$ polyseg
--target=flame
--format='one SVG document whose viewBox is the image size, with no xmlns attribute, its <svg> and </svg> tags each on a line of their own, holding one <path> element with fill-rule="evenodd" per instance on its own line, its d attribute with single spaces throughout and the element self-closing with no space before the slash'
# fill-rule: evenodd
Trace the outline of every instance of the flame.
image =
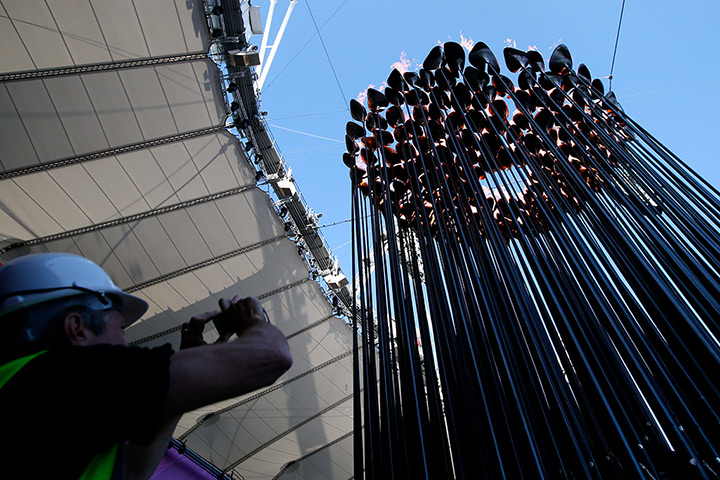
<svg viewBox="0 0 720 480">
<path fill-rule="evenodd" d="M 471 51 L 474 45 L 474 41 L 470 38 L 466 38 L 461 31 L 460 36 L 461 40 L 460 45 L 466 49 L 467 51 Z"/>
<path fill-rule="evenodd" d="M 387 85 L 386 81 L 383 81 L 377 88 L 375 84 L 369 84 L 367 88 L 360 92 L 358 94 L 355 100 L 364 105 L 366 104 L 367 96 L 367 90 L 371 88 L 375 89 L 379 91 L 382 91 Z"/>
<path fill-rule="evenodd" d="M 372 88 L 376 87 L 375 86 L 374 84 L 370 84 L 366 89 L 358 93 L 357 98 L 356 96 L 356 101 L 364 105 L 367 98 L 367 89 Z"/>
<path fill-rule="evenodd" d="M 404 74 L 410 70 L 411 64 L 410 60 L 406 58 L 406 52 L 402 51 L 400 55 L 400 60 L 391 64 L 390 69 L 397 69 L 399 72 Z"/>
<path fill-rule="evenodd" d="M 539 50 L 537 46 L 535 45 L 530 45 L 529 47 L 528 45 L 527 51 L 537 51 Z"/>
<path fill-rule="evenodd" d="M 517 48 L 517 45 L 515 41 L 510 38 L 507 38 L 505 41 L 505 46 L 508 47 Z"/>
</svg>

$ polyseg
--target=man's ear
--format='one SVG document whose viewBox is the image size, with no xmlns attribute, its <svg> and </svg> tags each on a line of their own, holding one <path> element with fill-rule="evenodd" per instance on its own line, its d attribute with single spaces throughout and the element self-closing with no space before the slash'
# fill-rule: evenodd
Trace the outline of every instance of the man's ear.
<svg viewBox="0 0 720 480">
<path fill-rule="evenodd" d="M 78 313 L 74 312 L 69 314 L 65 317 L 63 326 L 66 337 L 71 345 L 82 346 L 86 346 L 91 339 L 89 335 L 91 333 L 85 326 L 83 316 Z"/>
</svg>

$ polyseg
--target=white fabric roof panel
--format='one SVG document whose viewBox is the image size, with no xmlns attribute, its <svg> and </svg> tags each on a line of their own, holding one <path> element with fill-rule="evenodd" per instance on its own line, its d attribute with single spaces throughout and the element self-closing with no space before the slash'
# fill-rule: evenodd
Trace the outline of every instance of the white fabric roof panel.
<svg viewBox="0 0 720 480">
<path fill-rule="evenodd" d="M 14 52 L 4 52 L 2 71 L 34 70 L 68 65 L 72 65 L 72 58 L 64 44 L 62 36 L 45 1 L 37 0 L 26 1 L 22 0 L 8 1 L 2 1 L 3 13 L 11 20 L 3 23 L 2 35 L 15 45 L 20 45 L 19 51 L 24 51 L 27 55 L 18 55 Z M 10 60 L 23 60 L 14 63 Z"/>
<path fill-rule="evenodd" d="M 14 81 L 4 84 L 0 92 L 0 116 L 2 123 L 0 133 L 0 144 L 10 146 L 0 152 L 0 160 L 5 170 L 15 169 L 134 144 L 224 124 L 226 115 L 224 103 L 217 84 L 216 65 L 207 59 L 174 64 L 46 78 Z"/>
<path fill-rule="evenodd" d="M 57 114 L 43 82 L 39 80 L 8 83 L 0 93 L 0 95 L 8 95 L 7 99 L 0 100 L 0 104 L 9 109 L 0 111 L 0 116 L 11 119 L 9 123 L 9 128 L 0 132 L 0 142 L 4 145 L 10 145 L 19 141 L 25 148 L 14 153 L 14 158 L 7 158 L 5 152 L 1 152 L 4 164 L 12 165 L 16 168 L 66 157 L 73 155 L 72 149 L 63 130 L 63 126 Z M 28 137 L 26 142 L 23 137 Z"/>
<path fill-rule="evenodd" d="M 128 340 L 135 341 L 178 326 L 196 314 L 215 309 L 220 298 L 237 295 L 246 296 L 250 295 L 262 297 L 271 292 L 307 279 L 307 272 L 296 254 L 295 271 L 282 276 L 282 283 L 276 278 L 278 257 L 282 255 L 288 256 L 295 246 L 287 240 L 281 239 L 262 247 L 203 267 L 134 292 L 134 294 L 149 301 L 150 307 L 144 319 L 128 329 Z M 330 317 L 330 308 L 314 282 L 307 281 L 262 299 L 263 304 L 274 323 L 288 335 L 297 332 L 315 322 Z M 293 368 L 308 370 L 319 362 L 308 362 L 305 349 L 300 351 Z M 179 335 L 174 333 L 153 341 L 142 343 L 146 346 L 155 346 L 166 342 L 179 343 Z M 343 324 L 342 329 L 334 328 L 333 339 L 347 335 L 347 328 Z M 325 360 L 330 357 L 325 347 L 313 356 Z M 325 341 L 324 337 L 316 338 L 310 335 L 313 345 L 320 341 Z M 272 289 L 272 282 L 279 286 Z M 291 262 L 286 257 L 283 262 Z"/>
<path fill-rule="evenodd" d="M 207 29 L 203 12 L 195 1 L 189 9 L 187 0 L 154 0 L 150 2 L 136 2 L 112 0 L 1 0 L 0 37 L 0 72 L 4 73 L 76 66 L 207 51 L 209 45 Z"/>
<path fill-rule="evenodd" d="M 149 301 L 147 316 L 128 329 L 128 339 L 147 346 L 179 342 L 178 327 L 195 314 L 216 308 L 219 297 L 258 295 L 273 322 L 288 336 L 295 363 L 279 381 L 288 384 L 218 403 L 184 415 L 175 436 L 188 432 L 188 445 L 223 468 L 255 451 L 235 469 L 246 478 L 272 478 L 287 464 L 318 450 L 283 475 L 319 468 L 325 472 L 304 478 L 349 478 L 353 457 L 340 447 L 348 440 L 324 447 L 352 430 L 351 401 L 329 408 L 351 393 L 351 333 L 342 320 L 331 316 L 332 310 L 318 284 L 310 280 L 308 267 L 298 254 L 296 244 L 285 236 L 282 220 L 276 215 L 268 195 L 256 186 L 255 169 L 248 161 L 238 140 L 225 130 L 203 131 L 224 125 L 228 110 L 218 81 L 218 69 L 211 60 L 192 57 L 174 63 L 150 64 L 5 81 L 0 86 L 0 195 L 0 247 L 19 239 L 30 243 L 1 255 L 2 261 L 30 251 L 62 251 L 84 255 L 102 265 L 118 285 Z M 136 2 L 129 0 L 0 0 L 0 74 L 113 62 L 207 51 L 209 44 L 202 3 L 171 0 Z M 195 428 L 197 419 L 243 400 L 253 398 Z M 64 163 L 41 171 L 14 171 L 60 160 Z M 174 135 L 173 141 L 153 142 Z"/>
<path fill-rule="evenodd" d="M 3 84 L 0 87 L 0 147 L 0 165 L 4 171 L 23 167 L 29 163 L 37 163 L 37 155 L 34 151 L 28 135 L 23 132 L 24 128 L 19 116 L 16 111 L 11 98 L 7 90 L 7 85 Z M 23 133 L 16 137 L 12 137 L 9 132 Z"/>
<path fill-rule="evenodd" d="M 97 231 L 75 235 L 72 239 L 82 254 L 107 269 L 105 259 L 114 254 L 123 259 L 123 269 L 119 271 L 107 271 L 121 288 L 127 288 L 185 268 L 191 265 L 183 259 L 190 256 L 195 248 L 193 242 L 174 243 L 165 231 L 178 230 L 173 224 L 178 217 L 184 226 L 189 217 L 192 227 L 181 235 L 194 235 L 201 246 L 205 244 L 211 253 L 200 260 L 205 261 L 261 241 L 271 239 L 281 235 L 282 230 L 279 219 L 275 218 L 275 226 L 261 226 L 249 221 L 243 226 L 246 237 L 257 241 L 239 244 L 228 224 L 238 219 L 225 219 L 218 205 L 225 203 L 233 206 L 224 209 L 240 217 L 247 202 L 237 201 L 243 197 L 255 197 L 266 195 L 256 190 L 159 215 L 149 217 L 133 222 L 110 227 Z M 258 287 L 259 293 L 276 289 L 308 276 L 307 268 L 297 259 L 291 269 L 281 256 L 292 253 L 296 258 L 295 245 L 288 241 L 278 243 L 273 249 L 278 250 L 276 255 L 259 248 L 230 260 L 230 271 L 245 271 L 254 275 L 260 275 Z M 52 241 L 32 249 L 56 251 Z M 166 265 L 166 269 L 160 270 L 153 259 L 157 259 Z M 162 225 L 168 225 L 167 230 Z M 246 209 L 245 214 L 251 213 Z"/>
<path fill-rule="evenodd" d="M 309 453 L 307 457 L 289 466 L 277 479 L 281 480 L 318 479 L 316 480 L 349 479 L 353 477 L 352 470 L 352 465 L 353 435 L 349 436 L 325 448 Z"/>
<path fill-rule="evenodd" d="M 73 152 L 92 152 L 107 149 L 108 143 L 96 114 L 90 97 L 84 93 L 85 85 L 82 78 L 76 75 L 53 78 L 52 81 L 28 81 L 16 83 L 35 87 L 41 90 L 41 84 L 46 90 L 52 102 L 52 108 L 58 112 L 59 120 L 64 128 Z M 48 156 L 53 159 L 62 158 L 59 153 Z M 13 84 L 8 84 L 9 95 L 13 90 Z M 50 114 L 52 109 L 45 113 Z M 26 141 L 30 142 L 29 136 Z"/>
<path fill-rule="evenodd" d="M 297 432 L 296 438 L 283 439 L 257 453 L 251 458 L 232 469 L 247 480 L 254 479 L 265 479 L 272 478 L 273 473 L 277 472 L 285 465 L 304 453 L 296 448 L 289 450 L 282 450 L 286 447 L 296 447 L 303 444 L 311 444 L 313 436 L 304 433 L 314 426 L 322 425 L 322 421 L 318 420 L 310 423 Z M 347 465 L 349 469 L 341 468 L 334 468 L 333 462 L 326 462 L 321 472 L 312 472 L 312 475 L 306 477 L 314 480 L 326 478 L 333 479 L 350 479 L 352 475 L 352 462 Z M 332 435 L 324 433 L 316 437 L 319 441 L 327 443 L 332 440 Z"/>
<path fill-rule="evenodd" d="M 226 132 L 222 132 L 102 159 L 17 177 L 0 181 L 0 237 L 27 239 L 41 237 L 155 209 L 235 187 L 254 184 L 254 175 L 245 160 L 237 139 Z M 238 165 L 246 167 L 238 170 Z"/>
</svg>

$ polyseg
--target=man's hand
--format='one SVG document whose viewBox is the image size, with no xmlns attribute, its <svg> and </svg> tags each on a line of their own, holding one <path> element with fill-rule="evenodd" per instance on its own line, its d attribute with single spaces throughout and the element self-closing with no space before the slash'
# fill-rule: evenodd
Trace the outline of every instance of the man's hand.
<svg viewBox="0 0 720 480">
<path fill-rule="evenodd" d="M 223 298 L 218 302 L 222 312 L 221 314 L 225 317 L 223 320 L 228 322 L 238 336 L 241 336 L 248 330 L 259 323 L 265 323 L 262 305 L 258 299 L 251 297 L 241 298 L 240 296 L 236 296 L 231 299 Z"/>
<path fill-rule="evenodd" d="M 189 322 L 184 323 L 181 328 L 181 339 L 180 350 L 191 348 L 206 344 L 203 335 L 204 325 L 213 317 L 219 313 L 218 311 L 211 311 L 192 317 Z"/>
<path fill-rule="evenodd" d="M 264 322 L 264 311 L 260 301 L 252 297 L 243 298 L 235 295 L 232 299 L 220 298 L 219 303 L 220 309 L 193 316 L 190 321 L 183 324 L 181 328 L 181 339 L 180 350 L 191 348 L 207 344 L 203 336 L 204 326 L 214 320 L 218 323 L 227 324 L 232 332 L 220 336 L 215 343 L 225 343 L 234 333 L 240 336 L 259 322 Z"/>
<path fill-rule="evenodd" d="M 207 344 L 203 336 L 204 326 L 222 313 L 218 310 L 214 310 L 191 317 L 190 321 L 183 324 L 181 328 L 181 339 L 180 350 L 191 348 Z M 218 337 L 215 343 L 224 343 L 229 339 L 232 333 Z"/>
<path fill-rule="evenodd" d="M 232 299 L 223 299 L 219 301 L 221 309 L 220 318 L 215 319 L 216 323 L 226 321 L 231 327 L 237 338 L 226 343 L 202 346 L 177 352 L 171 357 L 169 385 L 162 416 L 168 419 L 185 412 L 226 399 L 233 398 L 272 384 L 292 366 L 292 357 L 288 343 L 283 333 L 276 327 L 265 321 L 261 303 L 253 297 L 243 298 L 237 296 Z M 195 321 L 188 322 L 188 336 L 195 327 L 201 332 L 202 325 L 213 318 L 212 312 L 195 317 Z"/>
</svg>

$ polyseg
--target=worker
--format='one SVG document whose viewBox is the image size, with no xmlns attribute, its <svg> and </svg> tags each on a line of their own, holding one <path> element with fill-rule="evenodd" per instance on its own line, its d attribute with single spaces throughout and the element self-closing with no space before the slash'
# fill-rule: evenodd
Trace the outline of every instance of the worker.
<svg viewBox="0 0 720 480">
<path fill-rule="evenodd" d="M 285 336 L 265 319 L 260 301 L 253 298 L 220 299 L 220 310 L 197 315 L 182 327 L 182 347 L 177 353 L 168 345 L 152 349 L 128 346 L 123 330 L 145 314 L 148 303 L 119 289 L 97 264 L 76 255 L 51 253 L 26 255 L 10 261 L 0 268 L 0 406 L 3 442 L 0 455 L 4 478 L 105 479 L 109 480 L 149 478 L 161 460 L 181 414 L 270 385 L 291 366 L 292 360 Z M 221 320 L 232 330 L 213 344 L 206 345 L 201 332 L 210 319 Z"/>
</svg>

